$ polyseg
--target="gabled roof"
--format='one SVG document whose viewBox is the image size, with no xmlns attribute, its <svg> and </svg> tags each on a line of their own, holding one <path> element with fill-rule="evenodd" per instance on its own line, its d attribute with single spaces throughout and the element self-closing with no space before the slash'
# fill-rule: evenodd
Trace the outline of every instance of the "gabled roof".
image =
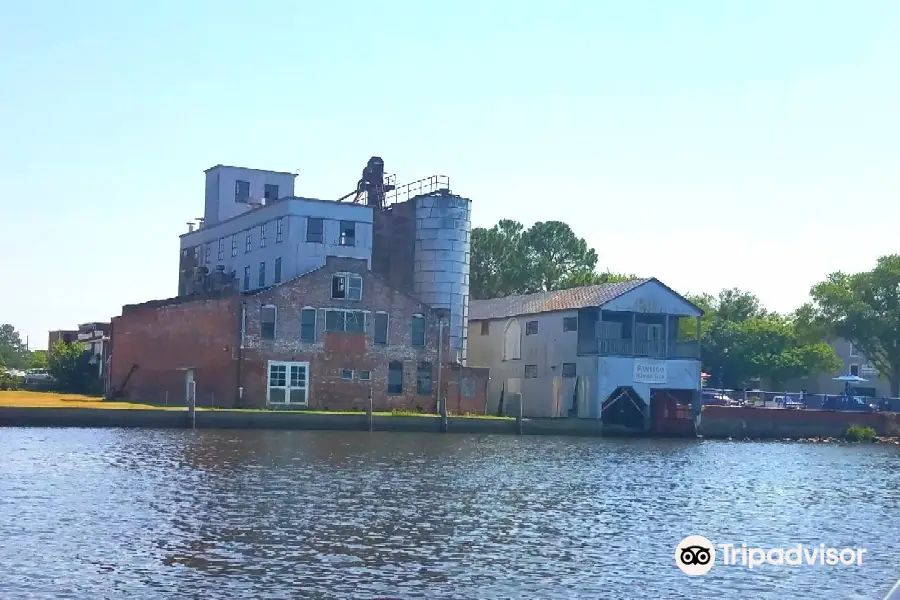
<svg viewBox="0 0 900 600">
<path fill-rule="evenodd" d="M 644 278 L 621 282 L 602 284 L 548 292 L 481 300 L 471 300 L 469 307 L 469 320 L 486 320 L 557 311 L 574 310 L 590 307 L 600 307 L 620 296 L 651 281 L 655 282 L 670 290 L 667 286 L 655 278 Z"/>
</svg>

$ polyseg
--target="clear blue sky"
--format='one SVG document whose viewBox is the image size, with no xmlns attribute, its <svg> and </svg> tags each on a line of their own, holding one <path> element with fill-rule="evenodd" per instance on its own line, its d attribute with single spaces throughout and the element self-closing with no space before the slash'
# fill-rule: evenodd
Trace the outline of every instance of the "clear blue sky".
<svg viewBox="0 0 900 600">
<path fill-rule="evenodd" d="M 297 194 L 333 198 L 352 189 L 367 158 L 378 154 L 402 182 L 437 172 L 449 174 L 454 191 L 473 199 L 475 225 L 488 226 L 507 216 L 523 221 L 565 220 L 598 251 L 602 267 L 659 278 L 680 291 L 701 292 L 736 286 L 754 291 L 770 309 L 790 310 L 805 300 L 809 286 L 831 271 L 868 269 L 878 255 L 900 251 L 900 4 L 895 1 L 595 1 L 550 3 L 454 2 L 91 2 L 36 1 L 4 3 L 0 13 L 0 177 L 3 188 L 0 322 L 10 322 L 44 348 L 48 330 L 118 315 L 122 304 L 175 295 L 179 238 L 187 220 L 202 215 L 204 168 L 220 163 L 276 170 L 299 170 Z"/>
</svg>

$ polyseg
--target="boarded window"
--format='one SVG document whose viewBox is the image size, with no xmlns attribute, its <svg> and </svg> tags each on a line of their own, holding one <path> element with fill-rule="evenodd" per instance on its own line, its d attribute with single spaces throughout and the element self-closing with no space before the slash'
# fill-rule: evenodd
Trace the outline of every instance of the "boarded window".
<svg viewBox="0 0 900 600">
<path fill-rule="evenodd" d="M 537 378 L 538 373 L 537 370 L 537 365 L 525 365 L 524 376 L 526 378 Z"/>
<path fill-rule="evenodd" d="M 417 395 L 432 395 L 432 364 L 429 362 L 420 362 L 418 366 L 417 375 Z"/>
<path fill-rule="evenodd" d="M 316 338 L 316 310 L 313 308 L 304 308 L 301 312 L 301 316 L 300 337 L 301 341 L 309 343 L 315 342 Z"/>
<path fill-rule="evenodd" d="M 490 331 L 490 322 L 488 321 L 482 321 L 480 327 L 480 331 L 482 336 L 486 336 L 489 335 Z"/>
<path fill-rule="evenodd" d="M 403 364 L 399 361 L 391 361 L 389 364 L 388 372 L 387 393 L 391 395 L 399 395 L 403 393 Z"/>
<path fill-rule="evenodd" d="M 562 366 L 562 374 L 561 372 L 563 378 L 576 378 L 576 363 L 563 363 Z"/>
<path fill-rule="evenodd" d="M 467 398 L 471 398 L 475 396 L 475 383 L 473 379 L 469 377 L 465 377 L 460 382 L 460 392 L 463 397 Z"/>
<path fill-rule="evenodd" d="M 503 360 L 517 360 L 521 358 L 521 327 L 519 323 L 516 319 L 511 319 L 506 326 L 504 334 Z"/>
<path fill-rule="evenodd" d="M 266 265 L 265 261 L 261 261 L 259 265 L 258 278 L 258 287 L 265 287 L 266 283 Z"/>
<path fill-rule="evenodd" d="M 526 326 L 525 335 L 536 335 L 538 332 L 538 321 L 534 320 L 535 321 L 527 321 Z"/>
<path fill-rule="evenodd" d="M 243 284 L 243 290 L 246 291 L 250 289 L 250 265 L 244 267 Z"/>
<path fill-rule="evenodd" d="M 261 335 L 262 339 L 271 340 L 275 340 L 276 328 L 276 317 L 277 309 L 273 306 L 263 306 L 261 309 Z"/>
<path fill-rule="evenodd" d="M 577 316 L 575 317 L 565 317 L 563 320 L 563 331 L 568 332 L 577 331 L 578 325 L 578 320 Z"/>
<path fill-rule="evenodd" d="M 415 347 L 424 347 L 426 335 L 425 328 L 425 317 L 418 315 L 414 315 L 411 320 L 411 345 Z"/>
<path fill-rule="evenodd" d="M 374 321 L 373 344 L 386 345 L 388 336 L 388 313 L 376 313 L 374 317 Z"/>
<path fill-rule="evenodd" d="M 277 257 L 274 262 L 274 277 L 273 282 L 277 284 L 281 282 L 282 276 L 282 261 L 281 257 Z"/>
<path fill-rule="evenodd" d="M 307 224 L 306 241 L 310 243 L 323 243 L 324 239 L 324 218 L 307 218 Z"/>
</svg>

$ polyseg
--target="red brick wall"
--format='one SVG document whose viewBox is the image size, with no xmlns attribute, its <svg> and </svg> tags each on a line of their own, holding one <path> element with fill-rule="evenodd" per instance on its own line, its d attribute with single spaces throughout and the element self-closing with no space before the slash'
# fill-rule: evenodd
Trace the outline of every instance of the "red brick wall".
<svg viewBox="0 0 900 600">
<path fill-rule="evenodd" d="M 161 306 L 156 303 L 123 307 L 123 316 L 112 319 L 110 381 L 112 387 L 120 389 L 132 365 L 136 363 L 138 367 L 122 391 L 124 399 L 149 402 L 165 402 L 167 391 L 169 404 L 185 404 L 185 372 L 177 371 L 179 367 L 196 366 L 195 376 L 198 405 L 233 406 L 235 392 L 235 354 L 239 336 L 238 304 L 236 296 L 227 298 L 183 301 Z"/>
<path fill-rule="evenodd" d="M 446 395 L 448 412 L 456 414 L 484 414 L 487 400 L 487 391 L 489 379 L 489 368 L 463 367 L 452 365 L 442 375 L 447 381 Z"/>
</svg>

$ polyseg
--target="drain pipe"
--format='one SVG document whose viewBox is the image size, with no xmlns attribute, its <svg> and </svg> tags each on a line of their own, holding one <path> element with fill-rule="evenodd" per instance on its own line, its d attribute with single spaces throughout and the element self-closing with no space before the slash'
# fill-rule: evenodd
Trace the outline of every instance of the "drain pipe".
<svg viewBox="0 0 900 600">
<path fill-rule="evenodd" d="M 236 390 L 237 394 L 236 401 L 236 406 L 242 409 L 243 391 L 243 365 L 245 344 L 246 328 L 246 302 L 241 302 L 240 335 L 237 358 L 236 379 Z"/>
</svg>

